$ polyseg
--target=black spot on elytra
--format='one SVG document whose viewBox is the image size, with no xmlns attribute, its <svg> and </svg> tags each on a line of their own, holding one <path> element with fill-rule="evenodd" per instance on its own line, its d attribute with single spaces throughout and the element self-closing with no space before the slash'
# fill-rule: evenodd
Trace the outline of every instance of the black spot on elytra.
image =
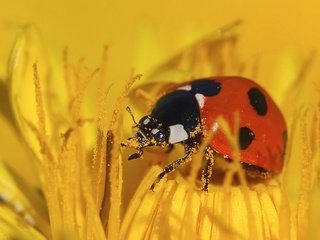
<svg viewBox="0 0 320 240">
<path fill-rule="evenodd" d="M 200 80 L 196 80 L 191 83 L 191 90 L 192 94 L 201 94 L 205 96 L 213 96 L 218 95 L 221 89 L 221 84 L 218 82 L 214 80 L 206 79 L 198 79 Z"/>
<path fill-rule="evenodd" d="M 285 155 L 286 151 L 288 136 L 288 134 L 286 130 L 285 131 L 284 130 L 282 134 L 283 142 L 283 152 L 281 156 L 282 160 L 284 160 Z"/>
<path fill-rule="evenodd" d="M 267 105 L 265 97 L 263 93 L 257 88 L 252 87 L 248 92 L 248 95 L 251 106 L 252 106 L 258 115 L 262 116 L 266 115 L 267 111 Z"/>
<path fill-rule="evenodd" d="M 239 130 L 239 141 L 240 149 L 242 150 L 247 149 L 255 137 L 255 135 L 251 129 L 247 127 L 241 127 Z"/>
</svg>

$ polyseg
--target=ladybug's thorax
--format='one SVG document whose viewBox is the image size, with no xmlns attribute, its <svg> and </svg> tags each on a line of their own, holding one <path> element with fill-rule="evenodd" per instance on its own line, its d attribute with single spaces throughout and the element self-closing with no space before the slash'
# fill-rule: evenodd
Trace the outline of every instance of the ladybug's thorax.
<svg viewBox="0 0 320 240">
<path fill-rule="evenodd" d="M 139 129 L 135 135 L 144 147 L 146 144 L 153 145 L 174 144 L 186 141 L 199 141 L 199 137 L 202 133 L 201 115 L 200 113 L 205 101 L 206 97 L 214 96 L 220 92 L 220 83 L 210 80 L 204 79 L 181 86 L 170 92 L 159 99 L 149 115 L 142 118 L 139 122 Z M 163 135 L 162 140 L 158 139 L 159 138 L 153 134 Z"/>
</svg>

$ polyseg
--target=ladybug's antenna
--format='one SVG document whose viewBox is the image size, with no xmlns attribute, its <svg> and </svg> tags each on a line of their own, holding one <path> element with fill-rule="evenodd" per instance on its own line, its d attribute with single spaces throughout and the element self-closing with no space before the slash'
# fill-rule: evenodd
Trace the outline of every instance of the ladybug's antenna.
<svg viewBox="0 0 320 240">
<path fill-rule="evenodd" d="M 127 106 L 126 109 L 128 113 L 129 113 L 132 118 L 133 121 L 137 126 L 138 124 L 135 120 L 134 116 L 129 106 Z"/>
</svg>

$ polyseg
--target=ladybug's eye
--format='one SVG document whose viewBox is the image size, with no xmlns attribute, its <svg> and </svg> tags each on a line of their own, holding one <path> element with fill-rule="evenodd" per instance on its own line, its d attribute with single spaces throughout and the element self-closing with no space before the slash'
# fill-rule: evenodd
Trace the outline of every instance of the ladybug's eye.
<svg viewBox="0 0 320 240">
<path fill-rule="evenodd" d="M 152 129 L 151 132 L 153 135 L 156 141 L 161 142 L 165 141 L 165 135 L 163 130 L 156 129 Z"/>
</svg>

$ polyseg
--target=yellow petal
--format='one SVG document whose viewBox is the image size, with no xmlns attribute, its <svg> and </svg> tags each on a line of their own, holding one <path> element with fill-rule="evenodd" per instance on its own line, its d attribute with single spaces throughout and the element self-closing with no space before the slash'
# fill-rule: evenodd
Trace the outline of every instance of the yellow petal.
<svg viewBox="0 0 320 240">
<path fill-rule="evenodd" d="M 8 73 L 8 87 L 12 106 L 17 126 L 27 143 L 35 152 L 39 157 L 39 144 L 34 134 L 26 124 L 26 120 L 31 122 L 36 126 L 38 125 L 38 117 L 36 105 L 36 100 L 33 65 L 37 62 L 39 74 L 45 81 L 48 77 L 48 63 L 45 52 L 42 46 L 40 38 L 37 33 L 37 30 L 32 26 L 28 26 L 23 29 L 21 34 L 17 39 L 10 58 Z M 39 123 L 46 126 L 45 119 L 41 119 Z M 42 83 L 40 94 L 44 92 L 43 85 Z"/>
<path fill-rule="evenodd" d="M 0 214 L 0 216 L 5 216 L 5 218 L 1 219 L 0 222 L 8 222 L 5 224 L 12 224 L 16 223 L 17 227 L 34 228 L 36 232 L 39 232 L 39 234 L 49 236 L 49 224 L 46 211 L 46 207 L 44 203 L 44 199 L 39 194 L 38 189 L 30 187 L 26 183 L 20 184 L 24 181 L 19 181 L 20 179 L 15 177 L 15 175 L 10 171 L 7 168 L 0 159 L 0 174 L 1 178 L 0 183 L 0 203 L 1 211 L 5 212 L 10 211 L 9 216 Z M 10 219 L 10 216 L 14 217 L 14 220 Z M 25 191 L 31 191 L 27 193 Z"/>
<path fill-rule="evenodd" d="M 1 205 L 0 208 L 0 238 L 3 239 L 36 239 L 34 240 L 48 239 L 38 231 L 33 226 L 29 224 L 18 216 L 16 212 L 12 211 L 11 209 Z"/>
<path fill-rule="evenodd" d="M 47 221 L 47 210 L 45 201 L 42 195 L 40 179 L 39 166 L 37 162 L 35 162 L 30 151 L 26 150 L 19 140 L 16 132 L 13 128 L 1 114 L 0 117 L 0 128 L 5 137 L 0 139 L 1 150 L 0 148 L 1 164 L 2 170 L 0 174 L 2 181 L 2 190 L 6 190 L 7 195 L 8 191 L 15 196 L 19 193 L 21 203 L 22 193 L 24 201 L 28 201 L 36 213 L 42 218 L 41 222 Z M 3 182 L 6 179 L 10 180 Z M 4 172 L 4 166 L 6 170 Z"/>
<path fill-rule="evenodd" d="M 0 115 L 0 128 L 2 133 L 4 137 L 0 138 L 0 144 L 1 148 L 0 151 L 0 155 L 7 165 L 18 175 L 23 179 L 36 188 L 40 188 L 39 179 L 39 174 L 38 170 L 39 166 L 38 163 L 33 160 L 32 155 L 29 150 L 27 151 L 19 138 L 18 134 L 13 127 L 3 115 Z"/>
<path fill-rule="evenodd" d="M 177 174 L 178 176 L 173 180 L 162 181 L 157 187 L 154 192 L 149 189 L 156 176 L 161 170 L 157 167 L 152 167 L 142 181 L 129 206 L 123 221 L 120 234 L 122 239 L 271 239 L 279 239 L 280 233 L 279 225 L 280 217 L 277 207 L 283 204 L 282 197 L 273 197 L 281 192 L 278 184 L 274 180 L 266 185 L 261 184 L 251 187 L 248 192 L 242 187 L 232 186 L 228 191 L 221 186 L 215 186 L 211 185 L 208 193 L 202 192 L 193 188 Z M 290 215 L 286 215 L 284 221 L 290 222 Z"/>
</svg>

